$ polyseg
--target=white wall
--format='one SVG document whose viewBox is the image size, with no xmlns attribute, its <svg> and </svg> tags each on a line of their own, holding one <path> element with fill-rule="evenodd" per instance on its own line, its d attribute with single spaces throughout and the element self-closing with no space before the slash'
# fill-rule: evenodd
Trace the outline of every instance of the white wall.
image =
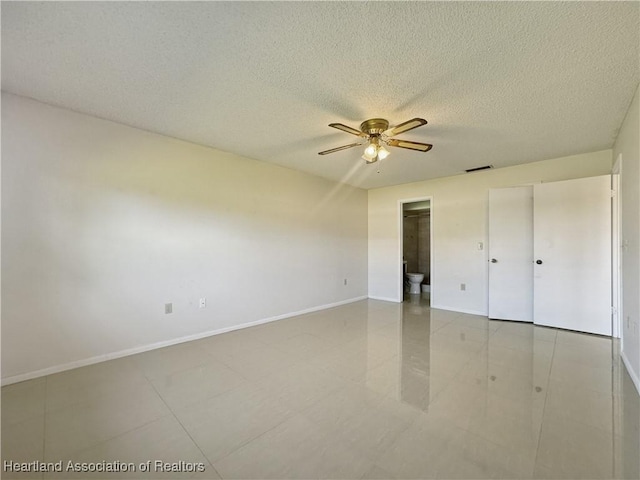
<svg viewBox="0 0 640 480">
<path fill-rule="evenodd" d="M 434 262 L 431 267 L 432 289 L 431 293 L 432 307 L 486 315 L 488 296 L 487 284 L 488 274 L 487 268 L 488 190 L 493 188 L 540 182 L 546 182 L 608 174 L 611 169 L 611 150 L 548 160 L 517 166 L 383 188 L 369 190 L 369 297 L 401 301 L 401 275 L 402 269 L 399 236 L 399 201 L 428 196 L 432 196 L 432 245 Z M 466 284 L 466 291 L 460 291 L 460 283 Z M 478 242 L 483 242 L 484 250 L 478 250 Z"/>
<path fill-rule="evenodd" d="M 640 393 L 640 226 L 640 109 L 639 90 L 637 90 L 625 119 L 619 131 L 613 150 L 613 158 L 617 159 L 620 154 L 622 161 L 620 179 L 622 242 L 622 355 L 628 370 L 633 379 L 637 389 Z"/>
<path fill-rule="evenodd" d="M 6 383 L 198 335 L 367 296 L 367 191 L 256 161 L 2 93 L 2 379 Z M 173 302 L 174 314 L 164 315 L 164 302 Z M 198 298 L 207 297 L 206 309 L 198 309 Z"/>
</svg>

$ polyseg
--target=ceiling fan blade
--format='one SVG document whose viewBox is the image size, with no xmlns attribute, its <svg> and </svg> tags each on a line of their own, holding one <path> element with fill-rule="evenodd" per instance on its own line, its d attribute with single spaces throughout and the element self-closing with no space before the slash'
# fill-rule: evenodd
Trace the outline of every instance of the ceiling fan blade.
<svg viewBox="0 0 640 480">
<path fill-rule="evenodd" d="M 388 130 L 383 133 L 390 137 L 397 135 L 427 124 L 427 121 L 421 118 L 414 118 L 412 119 L 397 125 Z"/>
<path fill-rule="evenodd" d="M 395 139 L 391 139 L 387 141 L 388 146 L 397 147 L 419 151 L 424 152 L 428 152 L 432 147 L 432 145 L 423 143 L 403 140 Z"/>
<path fill-rule="evenodd" d="M 329 126 L 340 130 L 350 134 L 366 138 L 367 134 L 361 131 L 343 124 L 339 123 L 330 123 Z"/>
<path fill-rule="evenodd" d="M 355 143 L 347 145 L 346 145 L 327 150 L 317 153 L 320 155 L 326 155 L 332 153 L 350 148 L 361 145 L 361 143 Z"/>
</svg>

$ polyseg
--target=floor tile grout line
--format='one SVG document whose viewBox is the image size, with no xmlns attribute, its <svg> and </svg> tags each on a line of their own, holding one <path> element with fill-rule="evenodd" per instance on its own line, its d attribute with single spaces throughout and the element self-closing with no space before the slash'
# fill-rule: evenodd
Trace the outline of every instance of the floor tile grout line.
<svg viewBox="0 0 640 480">
<path fill-rule="evenodd" d="M 206 349 L 199 345 L 197 345 L 196 348 L 206 354 L 209 358 L 205 361 L 196 365 L 192 365 L 172 372 L 163 374 L 157 377 L 151 377 L 145 372 L 144 368 L 137 364 L 137 362 L 135 366 L 150 383 L 164 377 L 174 375 L 198 368 L 215 363 L 225 365 L 222 361 L 218 359 L 208 352 Z M 188 346 L 190 342 L 186 342 L 178 345 Z M 162 349 L 151 351 L 152 352 L 161 351 Z M 136 355 L 144 355 L 148 352 L 144 352 L 141 354 Z M 169 348 L 173 346 L 167 347 Z"/>
<path fill-rule="evenodd" d="M 241 373 L 220 361 L 221 364 L 232 371 L 243 379 L 243 382 L 233 387 L 215 394 L 205 397 L 193 402 L 181 405 L 177 408 L 186 408 L 200 402 L 207 401 L 232 391 L 241 388 L 245 384 L 253 382 L 249 379 L 246 379 Z M 172 408 L 168 404 L 160 392 L 159 392 L 154 384 L 159 378 L 151 380 L 143 371 L 142 373 L 149 385 L 171 413 L 175 415 Z M 203 365 L 200 365 L 192 368 L 198 368 Z M 183 372 L 187 370 L 182 370 L 179 372 Z"/>
<path fill-rule="evenodd" d="M 272 427 L 261 433 L 244 441 L 232 450 L 226 453 L 222 456 L 215 461 L 219 462 L 224 459 L 238 451 L 250 443 L 262 437 L 280 426 L 292 418 L 297 415 L 303 415 L 299 412 L 291 410 L 291 414 L 284 417 L 282 420 Z M 206 457 L 211 465 L 214 466 L 214 469 L 219 476 L 223 479 L 231 477 L 223 477 L 215 468 L 214 463 Z"/>
<path fill-rule="evenodd" d="M 50 375 L 46 375 L 44 381 L 44 389 L 43 412 L 43 427 L 42 450 L 42 461 L 45 462 L 46 458 L 46 451 L 47 417 L 48 414 L 47 411 L 48 382 L 49 376 Z M 44 472 L 42 472 L 41 478 L 44 479 Z"/>
<path fill-rule="evenodd" d="M 70 453 L 69 455 L 80 453 L 89 449 L 122 436 L 126 434 L 130 433 L 144 427 L 167 416 L 169 414 L 159 416 L 144 423 L 110 437 L 101 440 L 88 447 L 80 449 Z M 159 395 L 149 380 L 145 376 L 145 380 L 149 383 L 149 385 L 160 398 L 161 401 L 166 404 L 163 399 Z M 55 410 L 49 413 L 54 413 L 59 410 Z M 45 404 L 45 410 L 46 408 L 46 402 Z M 91 402 L 91 400 L 88 401 Z"/>
<path fill-rule="evenodd" d="M 168 409 L 170 413 L 194 445 L 206 460 L 219 478 L 223 478 L 222 477 L 215 467 L 212 461 L 208 457 L 202 449 L 182 423 L 173 410 L 166 402 L 165 400 L 153 384 L 150 384 L 160 399 Z"/>
<path fill-rule="evenodd" d="M 204 452 L 199 445 L 179 419 L 175 413 L 172 407 L 168 405 L 162 396 L 157 390 L 153 384 L 148 380 L 154 390 L 158 396 L 166 406 L 183 430 L 206 459 L 220 478 L 223 478 L 215 467 L 214 463 Z M 246 445 L 282 424 L 297 414 L 302 414 L 294 408 L 291 408 L 291 414 L 285 416 L 282 421 L 265 431 L 254 437 L 247 439 L 231 451 L 216 460 L 218 462 Z M 224 392 L 214 395 L 203 400 L 208 400 L 224 394 L 241 387 L 239 385 Z M 259 390 L 268 395 L 270 394 L 258 386 Z M 251 383 L 251 381 L 247 381 L 247 383 Z"/>
<path fill-rule="evenodd" d="M 154 382 L 160 381 L 160 379 L 176 375 L 208 365 L 212 365 L 211 360 L 227 368 L 243 378 L 246 378 L 241 373 L 232 368 L 221 360 L 216 358 L 198 344 L 197 348 L 205 353 L 209 357 L 209 361 L 192 366 L 180 369 L 170 373 L 151 378 L 144 370 L 145 369 L 136 364 L 135 365 L 142 375 L 167 407 L 169 407 L 162 396 L 155 387 Z M 206 398 L 212 398 L 225 392 L 220 393 Z"/>
<path fill-rule="evenodd" d="M 611 362 L 611 418 L 612 434 L 612 452 L 617 452 L 615 447 L 617 434 L 616 433 L 616 411 L 617 401 L 615 393 L 616 377 L 616 369 L 619 373 L 619 368 L 615 368 L 616 354 L 619 358 L 619 350 L 616 344 L 613 335 L 611 338 L 611 346 L 610 350 L 611 356 L 610 358 Z M 615 478 L 615 474 L 617 462 L 614 456 L 612 464 L 612 478 Z"/>
<path fill-rule="evenodd" d="M 83 404 L 92 403 L 99 399 L 96 397 L 90 397 L 85 399 L 73 401 L 56 407 L 49 408 L 48 409 L 45 402 L 45 410 L 50 414 L 54 414 L 69 408 L 76 407 Z M 142 376 L 134 381 L 131 381 L 131 384 L 126 386 L 132 389 L 133 385 L 137 385 L 140 380 L 148 381 L 147 378 L 142 375 Z M 94 387 L 98 384 L 91 384 L 90 387 Z M 110 393 L 105 395 L 112 394 Z"/>
<path fill-rule="evenodd" d="M 86 447 L 84 447 L 67 454 L 69 456 L 80 454 L 84 452 L 92 449 L 111 441 L 136 431 L 169 416 L 169 414 L 166 414 L 148 421 L 135 427 L 117 434 L 113 436 L 103 439 Z"/>
<path fill-rule="evenodd" d="M 161 419 L 169 416 L 169 413 L 164 415 L 161 415 L 148 421 L 134 427 L 121 432 L 117 434 L 103 439 L 84 448 L 79 449 L 69 453 L 69 456 L 84 452 L 90 449 L 135 431 L 141 428 L 143 428 Z M 145 375 L 145 379 L 154 392 L 165 405 L 164 399 L 160 396 L 154 386 Z M 46 461 L 46 456 L 43 450 L 43 460 Z M 49 413 L 56 413 L 59 410 L 55 410 Z M 45 398 L 45 410 L 46 408 L 46 396 Z M 168 409 L 171 414 L 173 412 L 169 409 Z M 92 400 L 87 401 L 92 403 Z M 45 427 L 46 429 L 46 422 Z"/>
<path fill-rule="evenodd" d="M 488 442 L 500 448 L 505 448 L 492 440 L 473 432 L 467 428 L 462 428 L 465 432 L 469 434 L 478 436 Z M 464 370 L 475 358 L 470 358 L 460 369 L 452 379 L 452 381 L 456 381 L 460 376 Z M 536 447 L 536 453 L 534 457 L 533 468 L 535 471 L 535 465 L 536 465 L 541 432 L 540 432 L 538 437 L 538 441 Z M 553 360 L 553 353 L 547 377 L 547 387 L 545 390 L 545 405 L 547 396 L 551 365 Z M 436 398 L 443 393 L 447 389 L 444 389 Z M 544 415 L 544 405 L 541 413 Z M 488 345 L 488 339 L 484 344 Z M 554 341 L 554 353 L 555 351 L 555 339 Z M 503 326 L 501 325 L 496 331 L 500 329 Z M 473 459 L 471 463 L 475 463 Z M 541 421 L 541 428 L 542 426 L 542 419 Z M 533 476 L 533 470 L 532 473 Z"/>
<path fill-rule="evenodd" d="M 540 445 L 542 437 L 544 426 L 544 419 L 547 408 L 547 403 L 549 395 L 549 388 L 554 361 L 557 344 L 557 331 L 556 333 L 553 351 L 550 362 L 549 367 L 549 371 L 547 376 L 547 380 L 545 388 L 545 398 L 542 409 L 541 416 L 540 430 L 538 436 L 538 441 L 536 447 L 536 452 L 534 460 L 534 474 L 537 463 L 540 452 Z"/>
</svg>

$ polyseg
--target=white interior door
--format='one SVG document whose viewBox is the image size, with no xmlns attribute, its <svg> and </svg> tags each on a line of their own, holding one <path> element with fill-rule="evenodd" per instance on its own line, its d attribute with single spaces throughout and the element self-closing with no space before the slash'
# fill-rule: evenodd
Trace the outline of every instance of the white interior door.
<svg viewBox="0 0 640 480">
<path fill-rule="evenodd" d="M 534 185 L 534 323 L 550 326 L 611 336 L 611 180 L 609 175 Z"/>
<path fill-rule="evenodd" d="M 489 190 L 489 318 L 533 322 L 533 186 L 493 189 Z"/>
</svg>

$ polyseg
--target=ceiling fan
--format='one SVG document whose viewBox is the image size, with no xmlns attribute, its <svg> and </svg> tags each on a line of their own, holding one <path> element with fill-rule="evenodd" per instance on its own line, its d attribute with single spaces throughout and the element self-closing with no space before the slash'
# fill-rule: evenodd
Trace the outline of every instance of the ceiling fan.
<svg viewBox="0 0 640 480">
<path fill-rule="evenodd" d="M 348 126 L 340 123 L 331 123 L 329 126 L 362 138 L 358 141 L 350 144 L 319 152 L 319 155 L 325 155 L 368 143 L 362 158 L 368 163 L 374 163 L 387 157 L 390 153 L 384 146 L 398 147 L 423 152 L 427 152 L 432 148 L 431 144 L 403 140 L 392 138 L 397 135 L 427 124 L 427 121 L 421 118 L 414 118 L 390 128 L 387 120 L 380 118 L 375 118 L 364 121 L 360 126 L 360 130 Z"/>
</svg>

